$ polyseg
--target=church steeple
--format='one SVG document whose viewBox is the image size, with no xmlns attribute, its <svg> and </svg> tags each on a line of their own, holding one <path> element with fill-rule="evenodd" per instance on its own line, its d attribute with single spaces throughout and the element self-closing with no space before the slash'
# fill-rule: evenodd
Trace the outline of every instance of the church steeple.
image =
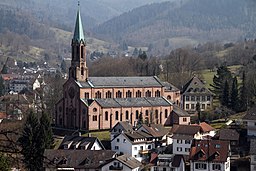
<svg viewBox="0 0 256 171">
<path fill-rule="evenodd" d="M 74 33 L 72 40 L 72 45 L 71 43 L 72 49 L 72 57 L 71 66 L 69 69 L 69 78 L 72 78 L 78 81 L 86 81 L 88 77 L 88 69 L 86 65 L 86 45 L 85 38 L 83 30 L 82 22 L 80 13 L 80 9 L 78 8 L 75 26 Z"/>
<path fill-rule="evenodd" d="M 85 43 L 85 39 L 83 29 L 81 18 L 80 12 L 80 8 L 79 10 L 78 8 L 76 21 L 75 28 L 73 37 L 73 41 L 78 41 L 78 42 L 80 41 L 84 41 Z"/>
</svg>

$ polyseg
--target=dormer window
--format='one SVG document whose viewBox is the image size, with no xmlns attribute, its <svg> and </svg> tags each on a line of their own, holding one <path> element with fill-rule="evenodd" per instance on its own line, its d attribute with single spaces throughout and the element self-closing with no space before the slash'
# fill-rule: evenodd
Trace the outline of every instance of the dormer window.
<svg viewBox="0 0 256 171">
<path fill-rule="evenodd" d="M 216 144 L 215 147 L 216 148 L 221 148 L 221 145 L 220 144 Z"/>
</svg>

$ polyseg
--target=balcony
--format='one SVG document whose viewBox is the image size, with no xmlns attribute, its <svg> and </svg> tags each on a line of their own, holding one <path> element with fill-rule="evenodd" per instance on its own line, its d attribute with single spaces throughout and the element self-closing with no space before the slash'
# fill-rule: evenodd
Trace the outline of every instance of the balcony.
<svg viewBox="0 0 256 171">
<path fill-rule="evenodd" d="M 109 165 L 109 170 L 110 170 L 114 171 L 112 170 L 120 171 L 118 170 L 123 170 L 123 166 L 115 166 L 111 165 L 110 167 Z"/>
</svg>

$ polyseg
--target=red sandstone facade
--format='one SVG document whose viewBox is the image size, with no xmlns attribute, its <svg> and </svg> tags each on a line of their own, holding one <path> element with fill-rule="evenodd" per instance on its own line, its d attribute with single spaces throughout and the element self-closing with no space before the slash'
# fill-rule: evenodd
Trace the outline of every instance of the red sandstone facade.
<svg viewBox="0 0 256 171">
<path fill-rule="evenodd" d="M 86 47 L 82 26 L 80 14 L 78 10 L 76 25 L 73 39 L 72 40 L 72 59 L 71 66 L 69 70 L 69 78 L 63 86 L 63 97 L 56 105 L 55 118 L 56 122 L 56 126 L 65 128 L 87 130 L 111 129 L 118 121 L 128 121 L 135 126 L 140 117 L 144 122 L 171 125 L 171 113 L 173 109 L 173 103 L 179 105 L 180 101 L 180 91 L 172 85 L 168 83 L 162 82 L 155 76 L 149 77 L 88 77 L 88 69 L 86 65 Z"/>
</svg>

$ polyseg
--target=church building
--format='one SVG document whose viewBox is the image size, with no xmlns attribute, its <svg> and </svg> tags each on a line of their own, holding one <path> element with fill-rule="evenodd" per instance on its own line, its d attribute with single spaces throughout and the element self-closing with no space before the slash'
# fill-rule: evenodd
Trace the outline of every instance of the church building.
<svg viewBox="0 0 256 171">
<path fill-rule="evenodd" d="M 55 123 L 57 127 L 72 129 L 89 130 L 94 130 L 111 129 L 114 125 L 120 121 L 127 121 L 134 125 L 140 120 L 146 123 L 151 123 L 167 125 L 171 125 L 171 113 L 173 109 L 173 105 L 180 105 L 180 91 L 170 83 L 162 82 L 157 76 L 127 77 L 89 77 L 88 70 L 86 63 L 86 44 L 80 13 L 78 9 L 74 33 L 71 45 L 72 47 L 72 58 L 71 65 L 69 69 L 69 78 L 63 86 L 63 98 L 56 104 L 55 115 Z"/>
</svg>

